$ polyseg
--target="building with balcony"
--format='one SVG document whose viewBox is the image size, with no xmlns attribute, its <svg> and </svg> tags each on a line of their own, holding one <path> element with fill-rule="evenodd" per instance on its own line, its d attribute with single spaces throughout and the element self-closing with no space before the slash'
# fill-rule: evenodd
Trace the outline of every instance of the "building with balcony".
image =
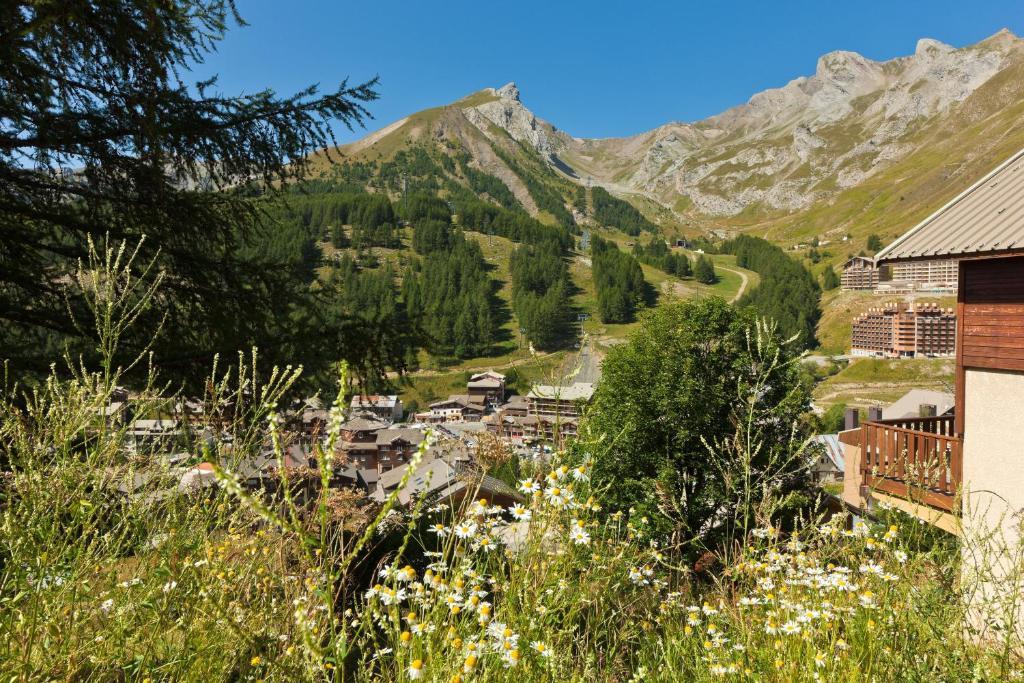
<svg viewBox="0 0 1024 683">
<path fill-rule="evenodd" d="M 529 404 L 528 415 L 533 416 L 578 418 L 582 410 L 590 402 L 595 390 L 595 384 L 578 382 L 567 386 L 534 385 L 527 397 Z"/>
<path fill-rule="evenodd" d="M 840 278 L 842 289 L 847 290 L 874 290 L 879 283 L 879 272 L 872 258 L 858 256 L 849 259 L 843 266 Z"/>
<path fill-rule="evenodd" d="M 1024 153 L 1023 149 L 880 252 L 879 265 L 941 259 L 958 260 L 955 404 L 952 415 L 872 420 L 839 434 L 844 446 L 845 481 L 843 498 L 848 505 L 868 513 L 882 501 L 962 537 L 961 589 L 968 598 L 973 624 L 983 639 L 994 629 L 1022 629 L 1024 606 L 1005 602 L 1019 591 L 1006 589 L 1006 581 L 1014 580 L 1015 558 L 1022 552 L 1020 514 L 1024 507 L 1024 446 L 1020 437 L 1024 429 Z"/>
<path fill-rule="evenodd" d="M 955 292 L 957 287 L 958 275 L 958 262 L 953 259 L 944 259 L 906 262 L 900 262 L 892 263 L 885 268 L 887 277 L 886 282 L 878 283 L 893 288 L 903 288 L 920 291 Z"/>
<path fill-rule="evenodd" d="M 505 401 L 506 389 L 506 379 L 504 375 L 493 371 L 485 371 L 471 376 L 467 383 L 467 394 L 473 402 L 496 407 Z"/>
<path fill-rule="evenodd" d="M 870 309 L 853 320 L 851 345 L 852 355 L 887 357 L 891 358 L 924 356 L 937 357 L 954 355 L 956 335 L 956 314 L 954 310 L 927 303 L 919 304 L 899 302 L 891 302 Z"/>
</svg>

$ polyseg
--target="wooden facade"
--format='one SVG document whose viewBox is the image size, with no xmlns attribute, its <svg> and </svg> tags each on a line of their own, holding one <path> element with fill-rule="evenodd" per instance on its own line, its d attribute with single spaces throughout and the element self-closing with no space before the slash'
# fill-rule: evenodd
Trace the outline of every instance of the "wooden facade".
<svg viewBox="0 0 1024 683">
<path fill-rule="evenodd" d="M 956 354 L 956 428 L 958 435 L 963 433 L 963 415 L 966 370 L 971 369 L 983 369 L 1024 372 L 1024 256 L 968 259 L 961 261 L 957 305 L 958 320 Z"/>
</svg>

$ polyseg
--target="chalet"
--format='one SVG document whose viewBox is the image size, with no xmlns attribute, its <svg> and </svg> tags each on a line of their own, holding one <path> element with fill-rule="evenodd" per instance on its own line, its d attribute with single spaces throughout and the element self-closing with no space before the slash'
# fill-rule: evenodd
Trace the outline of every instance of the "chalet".
<svg viewBox="0 0 1024 683">
<path fill-rule="evenodd" d="M 1001 596 L 1019 594 L 1017 590 L 1003 590 L 1011 562 L 1000 560 L 1020 553 L 1020 514 L 1024 507 L 1024 451 L 1019 440 L 1024 425 L 1024 153 L 1023 149 L 877 254 L 879 265 L 938 259 L 958 260 L 955 405 L 951 415 L 872 420 L 842 433 L 846 468 L 844 500 L 856 508 L 869 510 L 882 501 L 963 537 L 963 581 L 978 628 L 993 624 L 1005 627 L 1010 619 L 1020 628 L 1021 605 L 1000 605 Z"/>
<path fill-rule="evenodd" d="M 472 469 L 470 457 L 464 454 L 435 452 L 418 465 L 412 473 L 408 473 L 409 464 L 403 465 L 381 475 L 376 489 L 370 497 L 382 502 L 399 487 L 402 479 L 409 475 L 408 484 L 398 492 L 397 500 L 400 505 L 411 505 L 423 495 L 435 501 L 444 502 L 455 507 L 469 494 L 476 499 L 486 500 L 488 504 L 506 506 L 523 499 L 510 485 L 489 475 L 482 475 Z"/>
<path fill-rule="evenodd" d="M 129 448 L 137 453 L 150 453 L 172 449 L 184 439 L 187 426 L 178 420 L 157 418 L 158 419 L 139 419 L 130 423 L 126 430 L 126 441 Z"/>
<path fill-rule="evenodd" d="M 378 419 L 390 422 L 396 422 L 401 420 L 404 414 L 404 410 L 402 402 L 397 395 L 356 395 L 351 399 L 350 408 L 350 414 L 371 414 Z"/>
<path fill-rule="evenodd" d="M 329 411 L 321 407 L 315 407 L 307 405 L 297 414 L 298 430 L 303 440 L 307 443 L 311 443 L 315 440 L 324 438 L 327 434 L 329 418 Z"/>
<path fill-rule="evenodd" d="M 841 278 L 841 285 L 844 290 L 873 290 L 879 283 L 879 273 L 874 260 L 868 257 L 857 256 L 851 258 L 843 264 Z"/>
<path fill-rule="evenodd" d="M 340 424 L 340 442 L 337 447 L 348 463 L 360 470 L 378 468 L 378 458 L 377 434 L 389 427 L 388 423 L 378 420 L 374 416 L 360 415 Z"/>
<path fill-rule="evenodd" d="M 526 416 L 529 411 L 529 401 L 527 397 L 519 395 L 509 396 L 507 401 L 498 408 L 499 412 L 506 416 Z"/>
<path fill-rule="evenodd" d="M 505 386 L 506 379 L 504 375 L 493 371 L 487 371 L 472 375 L 467 383 L 467 392 L 471 401 L 490 406 L 497 406 L 505 401 Z"/>
<path fill-rule="evenodd" d="M 515 443 L 521 443 L 524 435 L 523 426 L 521 423 L 522 416 L 518 416 L 506 415 L 500 412 L 496 412 L 483 418 L 482 421 L 485 426 L 487 431 Z"/>
<path fill-rule="evenodd" d="M 810 473 L 813 480 L 819 484 L 831 483 L 843 480 L 845 467 L 842 447 L 837 434 L 816 435 L 811 441 L 808 451 L 811 456 Z"/>
<path fill-rule="evenodd" d="M 430 404 L 429 410 L 415 415 L 416 421 L 432 424 L 481 420 L 487 409 L 486 406 L 471 396 L 466 394 L 451 395 L 448 399 Z"/>
<path fill-rule="evenodd" d="M 382 473 L 404 464 L 410 460 L 424 438 L 423 432 L 414 428 L 390 428 L 376 432 L 376 452 L 378 467 Z"/>
</svg>

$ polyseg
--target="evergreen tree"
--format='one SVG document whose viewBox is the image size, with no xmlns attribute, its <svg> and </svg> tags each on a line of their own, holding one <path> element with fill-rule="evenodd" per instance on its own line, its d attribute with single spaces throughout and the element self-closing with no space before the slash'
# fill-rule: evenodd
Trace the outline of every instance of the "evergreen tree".
<svg viewBox="0 0 1024 683">
<path fill-rule="evenodd" d="M 344 83 L 325 96 L 312 87 L 284 99 L 270 90 L 229 97 L 210 92 L 209 83 L 187 84 L 182 77 L 213 48 L 237 13 L 229 0 L 121 0 L 97 4 L 83 0 L 43 3 L 14 0 L 4 6 L 0 28 L 0 75 L 3 124 L 0 128 L 0 234 L 0 349 L 16 375 L 47 373 L 50 361 L 65 347 L 74 355 L 91 350 L 89 309 L 74 295 L 66 304 L 64 285 L 80 260 L 87 260 L 88 239 L 102 246 L 107 236 L 133 247 L 146 235 L 134 263 L 141 268 L 154 259 L 171 283 L 120 343 L 126 356 L 151 346 L 165 379 L 201 387 L 214 353 L 232 359 L 238 349 L 259 345 L 266 361 L 321 363 L 325 358 L 305 330 L 317 321 L 319 308 L 305 283 L 311 249 L 263 250 L 276 228 L 256 195 L 279 196 L 281 187 L 306 173 L 308 153 L 331 144 L 331 121 L 359 125 L 366 114 L 363 104 L 377 98 L 373 82 L 351 87 Z M 151 338 L 163 318 L 170 333 Z M 322 236 L 294 232 L 300 243 Z"/>
<path fill-rule="evenodd" d="M 573 207 L 578 214 L 587 215 L 587 191 L 585 187 L 581 185 L 575 191 L 573 202 Z"/>
<path fill-rule="evenodd" d="M 597 296 L 599 318 L 606 323 L 623 323 L 632 321 L 637 309 L 646 303 L 647 293 L 647 286 L 639 263 L 633 255 L 623 252 L 612 242 L 593 236 L 591 245 L 592 267 Z"/>
<path fill-rule="evenodd" d="M 403 297 L 408 317 L 416 321 L 425 338 L 428 350 L 437 355 L 446 355 L 464 358 L 487 354 L 494 340 L 494 325 L 492 313 L 493 282 L 487 274 L 487 268 L 479 243 L 465 239 L 462 233 L 448 226 L 448 234 L 437 239 L 420 241 L 425 258 L 414 262 L 403 276 Z"/>
<path fill-rule="evenodd" d="M 717 276 L 712 262 L 705 255 L 701 254 L 697 259 L 694 268 L 694 277 L 699 282 L 710 285 L 717 283 Z"/>
<path fill-rule="evenodd" d="M 822 280 L 822 288 L 827 291 L 832 290 L 840 286 L 840 279 L 836 273 L 832 265 L 829 265 L 823 273 Z"/>
<path fill-rule="evenodd" d="M 548 243 L 537 246 L 523 245 L 513 251 L 510 261 L 510 270 L 512 278 L 512 302 L 521 328 L 525 330 L 526 337 L 538 348 L 544 349 L 553 348 L 567 336 L 569 285 L 569 278 L 564 259 L 556 243 Z"/>
<path fill-rule="evenodd" d="M 881 250 L 882 246 L 881 239 L 877 234 L 872 234 L 868 236 L 866 246 L 868 251 L 875 253 Z"/>
<path fill-rule="evenodd" d="M 591 190 L 591 197 L 594 219 L 602 225 L 616 228 L 630 235 L 639 235 L 642 231 L 657 232 L 657 227 L 643 216 L 637 209 L 627 202 L 615 197 L 602 188 L 594 186 Z"/>
</svg>

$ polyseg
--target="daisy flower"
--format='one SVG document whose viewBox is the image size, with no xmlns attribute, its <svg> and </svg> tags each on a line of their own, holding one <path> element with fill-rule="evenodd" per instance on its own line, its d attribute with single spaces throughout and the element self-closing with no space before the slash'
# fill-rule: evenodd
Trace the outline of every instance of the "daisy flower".
<svg viewBox="0 0 1024 683">
<path fill-rule="evenodd" d="M 523 479 L 519 485 L 518 490 L 527 495 L 531 495 L 540 491 L 541 487 L 539 483 L 532 479 Z"/>
<path fill-rule="evenodd" d="M 567 504 L 570 498 L 570 493 L 567 489 L 557 486 L 552 486 L 545 490 L 545 496 L 550 504 L 556 507 L 561 507 Z"/>
<path fill-rule="evenodd" d="M 789 635 L 795 635 L 801 631 L 800 625 L 796 622 L 791 620 L 784 623 L 781 629 L 782 633 Z"/>
<path fill-rule="evenodd" d="M 518 648 L 514 648 L 512 649 L 506 650 L 503 656 L 503 660 L 506 668 L 512 668 L 518 665 L 521 656 Z"/>
<path fill-rule="evenodd" d="M 584 528 L 574 525 L 569 533 L 569 537 L 576 545 L 588 545 L 591 539 L 590 535 Z"/>
<path fill-rule="evenodd" d="M 532 516 L 532 512 L 527 508 L 521 504 L 517 504 L 508 509 L 509 511 L 514 518 L 519 521 L 529 521 Z"/>
<path fill-rule="evenodd" d="M 475 523 L 467 521 L 462 521 L 454 528 L 454 532 L 457 537 L 461 539 L 466 539 L 471 537 L 477 532 L 477 526 Z"/>
</svg>

